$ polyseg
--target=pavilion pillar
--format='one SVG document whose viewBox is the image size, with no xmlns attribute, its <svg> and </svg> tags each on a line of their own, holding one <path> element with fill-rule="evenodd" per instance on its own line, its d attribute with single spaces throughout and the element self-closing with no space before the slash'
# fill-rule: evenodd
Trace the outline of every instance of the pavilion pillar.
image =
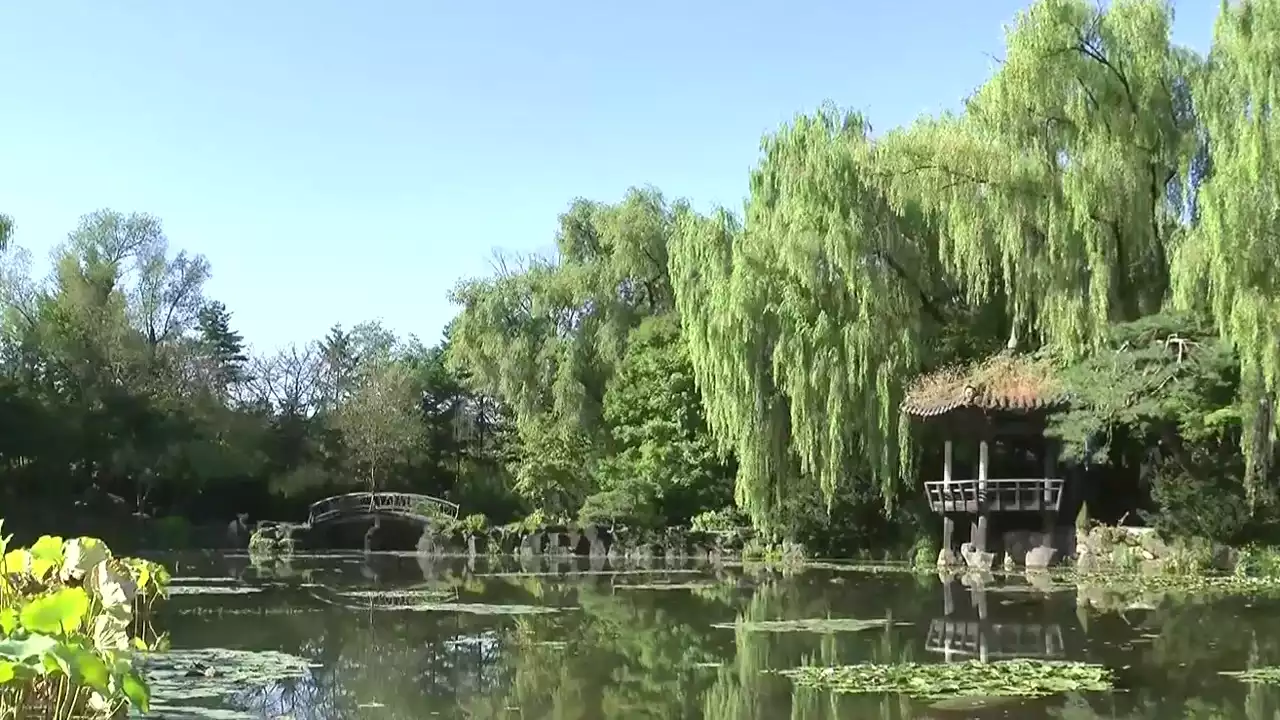
<svg viewBox="0 0 1280 720">
<path fill-rule="evenodd" d="M 1057 519 L 1057 512 L 1052 504 L 1053 496 L 1048 481 L 1055 478 L 1057 471 L 1057 442 L 1051 438 L 1046 438 L 1045 444 L 1044 467 L 1044 481 L 1041 509 L 1042 521 L 1042 528 L 1045 539 L 1044 545 L 1052 547 L 1052 539 Z"/>
<path fill-rule="evenodd" d="M 972 528 L 971 541 L 976 549 L 980 552 L 987 552 L 987 535 L 989 527 L 989 515 L 986 500 L 989 465 L 989 442 L 984 438 L 979 446 L 978 481 L 977 497 L 975 498 L 978 504 L 978 518 Z"/>
<path fill-rule="evenodd" d="M 952 440 L 946 440 L 944 446 L 943 484 L 944 488 L 943 499 L 943 519 L 942 550 L 949 552 L 955 551 L 954 538 L 955 523 L 954 516 L 948 510 L 946 503 L 952 497 L 953 459 L 953 444 Z"/>
</svg>

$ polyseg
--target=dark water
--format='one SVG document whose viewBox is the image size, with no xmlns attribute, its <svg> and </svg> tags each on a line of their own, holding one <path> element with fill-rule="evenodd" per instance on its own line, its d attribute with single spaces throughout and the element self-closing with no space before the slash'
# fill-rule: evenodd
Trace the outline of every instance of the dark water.
<svg viewBox="0 0 1280 720">
<path fill-rule="evenodd" d="M 192 708 L 192 718 L 519 718 L 523 719 L 674 718 L 817 720 L 840 718 L 1175 718 L 1273 720 L 1280 718 L 1280 688 L 1243 683 L 1219 672 L 1280 663 L 1280 601 L 1245 597 L 1175 601 L 1166 596 L 1126 597 L 1069 586 L 1038 592 L 1021 577 L 995 577 L 981 590 L 927 576 L 821 567 L 785 575 L 732 568 L 621 568 L 568 561 L 529 564 L 350 554 L 297 557 L 287 564 L 253 565 L 247 556 L 189 555 L 160 557 L 174 572 L 176 591 L 159 618 L 175 649 L 218 648 L 227 651 L 278 651 L 308 661 L 292 678 L 245 678 L 215 698 L 165 698 Z M 950 710 L 903 697 L 839 695 L 795 688 L 787 678 L 769 671 L 806 664 L 941 662 L 983 655 L 990 660 L 1012 657 L 1055 658 L 1103 663 L 1117 672 L 1118 691 L 993 705 L 980 710 Z M 892 618 L 894 625 L 855 633 L 751 632 L 713 626 L 720 622 L 822 618 Z M 189 717 L 168 709 L 164 717 Z M 423 596 L 437 604 L 422 608 Z"/>
</svg>

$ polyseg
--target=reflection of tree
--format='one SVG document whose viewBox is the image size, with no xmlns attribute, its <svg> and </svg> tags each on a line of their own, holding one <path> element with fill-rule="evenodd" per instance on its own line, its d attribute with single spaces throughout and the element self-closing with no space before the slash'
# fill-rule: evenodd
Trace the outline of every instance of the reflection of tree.
<svg viewBox="0 0 1280 720">
<path fill-rule="evenodd" d="M 469 718 L 504 717 L 504 707 L 519 707 L 521 718 L 651 718 L 696 717 L 698 701 L 710 672 L 700 665 L 715 662 L 719 656 L 714 638 L 705 631 L 706 600 L 691 600 L 688 591 L 616 590 L 607 585 L 583 585 L 577 589 L 578 614 L 523 617 L 505 636 L 506 665 L 510 667 L 513 680 L 509 691 L 474 700 L 464 707 Z"/>
<path fill-rule="evenodd" d="M 912 661 L 916 645 L 912 637 L 890 623 L 881 631 L 824 634 L 752 632 L 744 629 L 744 624 L 769 620 L 844 616 L 832 607 L 830 596 L 792 582 L 765 584 L 758 588 L 736 621 L 734 662 L 719 669 L 714 683 L 704 696 L 702 718 L 777 718 L 781 708 L 789 707 L 792 720 L 821 720 L 854 717 L 879 718 L 911 718 L 911 706 L 905 698 L 840 695 L 793 687 L 788 679 L 770 671 L 807 664 L 838 665 L 864 661 L 891 663 Z"/>
<path fill-rule="evenodd" d="M 417 587 L 437 591 L 452 585 L 462 602 L 564 607 L 564 613 L 519 616 L 338 609 L 310 598 L 304 590 L 270 589 L 254 596 L 227 598 L 228 607 L 238 608 L 252 597 L 279 609 L 296 602 L 295 612 L 273 615 L 227 613 L 210 623 L 204 615 L 171 615 L 162 623 L 180 643 L 190 646 L 273 649 L 306 658 L 317 666 L 307 680 L 280 682 L 238 698 L 255 715 L 315 720 L 358 718 L 421 718 L 433 711 L 469 718 L 537 720 L 666 718 L 835 720 L 841 718 L 900 720 L 939 716 L 927 703 L 896 697 L 840 695 L 796 688 L 774 671 L 806 664 L 839 665 L 868 661 L 887 664 L 933 659 L 925 649 L 926 627 L 944 606 L 936 579 L 925 589 L 906 577 L 860 577 L 808 572 L 790 576 L 766 576 L 695 589 L 661 590 L 622 587 L 637 579 L 625 576 L 436 578 Z M 1071 649 L 1119 670 L 1118 684 L 1129 692 L 1058 699 L 1035 704 L 1062 720 L 1195 718 L 1201 720 L 1276 720 L 1280 704 L 1276 689 L 1216 674 L 1280 663 L 1280 617 L 1238 600 L 1196 604 L 1166 602 L 1142 614 L 1092 613 L 1087 644 L 1081 631 Z M 1048 599 L 989 589 L 991 623 L 1062 621 L 1064 633 L 1071 632 L 1071 610 Z M 741 626 L 747 622 L 828 618 L 886 618 L 912 623 L 857 632 L 751 632 Z M 710 627 L 738 621 L 734 629 Z M 195 602 L 179 596 L 171 604 Z"/>
</svg>

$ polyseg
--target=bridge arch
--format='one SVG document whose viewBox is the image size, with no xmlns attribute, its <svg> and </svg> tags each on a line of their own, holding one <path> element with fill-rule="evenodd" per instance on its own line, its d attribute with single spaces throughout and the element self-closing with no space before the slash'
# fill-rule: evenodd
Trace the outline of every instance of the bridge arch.
<svg viewBox="0 0 1280 720">
<path fill-rule="evenodd" d="M 458 517 L 460 507 L 455 503 L 428 495 L 398 492 L 357 492 L 334 496 L 315 502 L 310 506 L 307 524 L 313 528 L 324 525 L 383 517 L 399 518 L 413 520 L 425 525 L 442 518 L 454 519 Z"/>
</svg>

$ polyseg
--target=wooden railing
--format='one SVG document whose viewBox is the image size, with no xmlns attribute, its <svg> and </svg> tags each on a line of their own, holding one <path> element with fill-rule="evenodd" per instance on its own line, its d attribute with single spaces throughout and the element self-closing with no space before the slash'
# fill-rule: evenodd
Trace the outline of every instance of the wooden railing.
<svg viewBox="0 0 1280 720">
<path fill-rule="evenodd" d="M 312 504 L 310 508 L 308 524 L 313 525 L 323 523 L 342 516 L 395 515 L 426 519 L 442 515 L 456 519 L 460 509 L 457 504 L 430 496 L 410 493 L 388 492 L 361 492 L 330 497 Z"/>
<path fill-rule="evenodd" d="M 977 480 L 932 481 L 924 483 L 927 499 L 935 513 L 963 513 L 1036 511 L 1047 510 L 1056 511 L 1060 508 L 1063 480 L 1054 478 L 1037 478 L 1005 479 L 987 479 L 984 484 Z"/>
</svg>

